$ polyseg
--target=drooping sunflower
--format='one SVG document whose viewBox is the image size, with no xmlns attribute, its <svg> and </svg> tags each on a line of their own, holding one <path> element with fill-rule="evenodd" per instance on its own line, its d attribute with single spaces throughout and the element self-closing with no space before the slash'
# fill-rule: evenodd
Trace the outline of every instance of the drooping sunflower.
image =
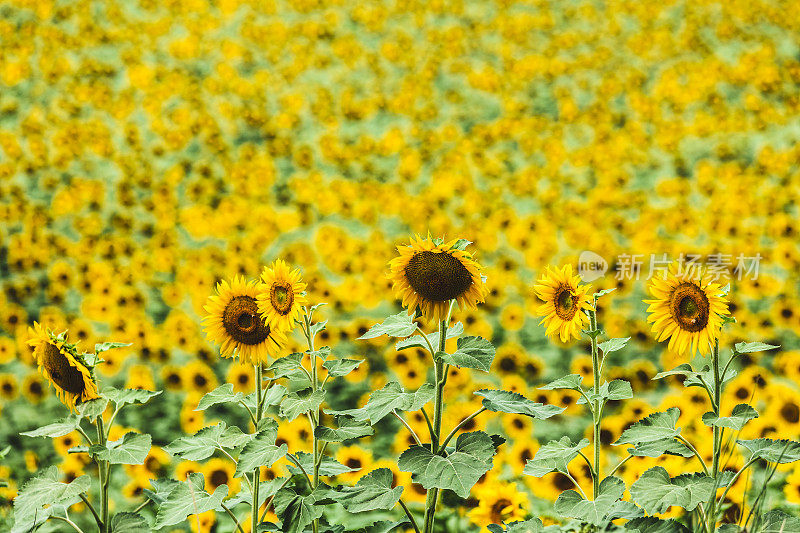
<svg viewBox="0 0 800 533">
<path fill-rule="evenodd" d="M 217 284 L 216 294 L 210 296 L 204 308 L 208 314 L 202 320 L 207 338 L 220 346 L 220 353 L 225 357 L 238 357 L 240 362 L 254 364 L 268 361 L 269 357 L 275 355 L 288 341 L 283 332 L 272 330 L 259 315 L 257 299 L 264 289 L 255 281 L 248 281 L 237 275 L 229 282 L 223 280 Z"/>
<path fill-rule="evenodd" d="M 396 247 L 401 255 L 390 261 L 390 271 L 387 276 L 393 283 L 393 288 L 411 315 L 418 306 L 424 317 L 438 321 L 442 320 L 446 317 L 451 300 L 456 300 L 461 309 L 475 308 L 477 304 L 483 302 L 487 291 L 481 272 L 481 266 L 472 258 L 472 254 L 463 249 L 465 240 L 453 240 L 446 243 L 430 237 L 425 238 L 417 237 L 411 239 L 410 244 Z"/>
<path fill-rule="evenodd" d="M 96 381 L 92 371 L 78 352 L 75 344 L 67 343 L 66 332 L 56 335 L 42 327 L 39 323 L 34 322 L 34 326 L 29 329 L 30 339 L 27 343 L 34 348 L 34 357 L 40 372 L 56 390 L 57 395 L 62 402 L 74 412 L 77 404 L 99 397 Z"/>
<path fill-rule="evenodd" d="M 728 305 L 721 285 L 713 281 L 713 277 L 703 275 L 702 271 L 679 267 L 674 263 L 664 279 L 654 276 L 649 285 L 649 292 L 654 297 L 643 302 L 649 304 L 647 322 L 652 323 L 652 331 L 656 333 L 656 340 L 661 341 L 669 338 L 668 349 L 674 353 L 692 355 L 699 352 L 703 355 L 708 354 L 719 335 L 724 318 L 728 313 Z"/>
<path fill-rule="evenodd" d="M 545 272 L 534 286 L 534 292 L 544 303 L 537 308 L 537 314 L 543 317 L 540 323 L 546 325 L 546 335 L 552 337 L 557 335 L 562 342 L 567 342 L 572 338 L 579 338 L 582 329 L 589 323 L 589 319 L 585 311 L 593 308 L 588 295 L 589 285 L 581 284 L 579 275 L 573 275 L 572 265 L 568 264 L 560 269 L 552 269 L 548 266 Z"/>
<path fill-rule="evenodd" d="M 290 270 L 288 264 L 280 259 L 276 259 L 269 268 L 265 266 L 260 277 L 264 287 L 257 299 L 258 310 L 264 320 L 273 330 L 286 332 L 294 328 L 295 321 L 300 319 L 302 314 L 302 307 L 308 303 L 304 292 L 307 285 L 301 281 L 301 275 L 299 269 Z"/>
</svg>

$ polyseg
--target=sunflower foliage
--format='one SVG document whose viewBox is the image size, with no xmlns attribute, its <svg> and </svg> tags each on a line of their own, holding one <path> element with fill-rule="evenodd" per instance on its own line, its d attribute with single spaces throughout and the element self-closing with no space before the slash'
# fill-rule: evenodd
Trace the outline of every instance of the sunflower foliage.
<svg viewBox="0 0 800 533">
<path fill-rule="evenodd" d="M 55 334 L 34 323 L 30 344 L 35 348 L 34 355 L 42 373 L 57 391 L 59 397 L 71 411 L 68 416 L 41 427 L 20 433 L 22 437 L 55 439 L 76 432 L 82 437 L 84 443 L 68 449 L 68 453 L 96 464 L 97 480 L 87 473 L 65 483 L 56 465 L 46 468 L 22 487 L 14 501 L 14 522 L 11 532 L 24 533 L 37 530 L 47 521 L 56 522 L 62 527 L 80 530 L 70 518 L 67 509 L 81 502 L 89 509 L 99 532 L 106 533 L 113 531 L 150 532 L 150 524 L 140 511 L 149 503 L 146 499 L 134 510 L 122 510 L 109 499 L 110 480 L 116 465 L 142 465 L 151 450 L 152 439 L 149 434 L 138 431 L 126 431 L 119 439 L 111 440 L 109 436 L 120 433 L 114 423 L 123 408 L 135 404 L 145 404 L 162 392 L 137 389 L 117 389 L 109 386 L 100 391 L 95 369 L 104 362 L 100 354 L 112 349 L 130 346 L 129 343 L 109 342 L 97 343 L 91 353 L 79 353 L 76 343 L 68 343 L 66 331 Z M 115 514 L 110 513 L 113 505 Z"/>
</svg>

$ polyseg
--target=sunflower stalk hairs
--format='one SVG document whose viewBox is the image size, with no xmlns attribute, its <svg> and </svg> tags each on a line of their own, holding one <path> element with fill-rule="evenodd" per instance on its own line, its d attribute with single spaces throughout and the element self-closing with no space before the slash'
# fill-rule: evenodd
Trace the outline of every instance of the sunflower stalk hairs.
<svg viewBox="0 0 800 533">
<path fill-rule="evenodd" d="M 83 438 L 84 444 L 70 449 L 69 453 L 88 455 L 97 467 L 97 488 L 95 493 L 90 475 L 82 475 L 64 484 L 56 467 L 52 466 L 26 484 L 14 502 L 15 520 L 12 531 L 22 533 L 35 530 L 48 520 L 61 522 L 72 531 L 87 531 L 69 517 L 68 508 L 82 502 L 90 512 L 99 532 L 104 533 L 124 529 L 132 531 L 147 531 L 147 520 L 140 512 L 151 500 L 146 500 L 134 510 L 110 515 L 109 489 L 114 465 L 142 465 L 151 449 L 151 437 L 146 433 L 128 432 L 117 440 L 110 440 L 115 430 L 114 422 L 125 405 L 146 403 L 161 392 L 133 389 L 99 388 L 95 367 L 103 362 L 100 354 L 111 349 L 131 346 L 126 343 L 108 342 L 96 344 L 92 353 L 80 353 L 76 343 L 68 342 L 66 331 L 56 334 L 34 322 L 29 343 L 34 349 L 34 357 L 42 374 L 55 389 L 58 397 L 71 411 L 68 416 L 56 422 L 21 434 L 28 437 L 42 437 L 57 438 L 76 432 Z"/>
</svg>

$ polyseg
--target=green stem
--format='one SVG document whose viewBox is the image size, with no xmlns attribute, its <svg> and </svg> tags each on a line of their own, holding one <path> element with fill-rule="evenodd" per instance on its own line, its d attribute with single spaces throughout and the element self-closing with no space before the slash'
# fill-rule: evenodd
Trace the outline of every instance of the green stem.
<svg viewBox="0 0 800 533">
<path fill-rule="evenodd" d="M 406 515 L 409 519 L 414 529 L 415 533 L 420 533 L 419 528 L 413 516 L 410 511 L 406 505 L 402 500 L 398 500 L 398 502 L 404 511 Z"/>
<path fill-rule="evenodd" d="M 98 465 L 101 500 L 101 508 L 100 512 L 102 523 L 100 527 L 100 533 L 109 533 L 109 488 L 110 464 L 106 461 L 98 460 Z M 106 446 L 107 442 L 107 436 L 102 418 L 99 414 L 96 418 L 96 424 L 98 443 L 102 446 Z"/>
<path fill-rule="evenodd" d="M 78 495 L 90 511 L 94 518 L 98 526 L 98 528 L 102 529 L 102 520 L 98 514 L 96 510 L 89 500 L 85 494 L 82 493 Z"/>
<path fill-rule="evenodd" d="M 431 450 L 434 454 L 439 452 L 439 439 L 441 432 L 443 409 L 443 394 L 444 386 L 446 381 L 445 364 L 441 359 L 434 359 L 434 376 L 436 384 L 435 391 L 432 434 L 431 437 Z M 438 497 L 438 489 L 434 488 L 428 491 L 425 505 L 424 528 L 424 533 L 432 533 L 435 519 L 435 510 Z M 445 351 L 446 336 L 450 315 L 448 311 L 447 319 L 440 321 L 439 328 L 439 351 Z M 452 301 L 449 308 L 452 312 Z"/>
<path fill-rule="evenodd" d="M 253 481 L 251 490 L 252 498 L 252 502 L 251 511 L 252 515 L 251 526 L 253 531 L 257 531 L 259 522 L 259 503 L 260 465 L 254 469 L 253 476 Z M 258 425 L 262 418 L 263 412 L 262 393 L 263 371 L 261 363 L 257 363 L 255 367 L 256 406 L 255 423 L 255 431 L 258 432 Z M 232 512 L 228 511 L 231 516 L 236 522 L 240 529 L 242 529 Z"/>
<path fill-rule="evenodd" d="M 712 360 L 714 384 L 712 403 L 712 408 L 716 418 L 720 417 L 721 389 L 721 381 L 719 357 L 719 340 L 716 339 L 712 353 Z M 713 426 L 713 451 L 711 475 L 714 480 L 715 490 L 717 485 L 719 470 L 719 462 L 721 450 L 721 440 L 722 436 L 721 427 Z M 709 530 L 713 531 L 716 525 L 716 489 L 709 500 L 707 516 Z"/>
<path fill-rule="evenodd" d="M 600 436 L 600 428 L 602 417 L 602 407 L 599 399 L 600 387 L 600 374 L 599 353 L 597 339 L 597 326 L 596 311 L 593 307 L 589 313 L 591 334 L 591 349 L 593 373 L 593 392 L 595 396 L 593 403 L 593 446 L 594 454 L 593 497 L 595 499 L 599 496 L 600 474 L 600 451 L 601 447 Z"/>
<path fill-rule="evenodd" d="M 320 444 L 316 436 L 316 429 L 315 424 L 318 424 L 320 419 L 320 413 L 318 409 L 316 413 L 312 412 L 310 417 L 311 425 L 313 460 L 313 467 L 312 490 L 316 489 L 319 483 L 320 457 Z M 316 392 L 320 387 L 317 368 L 316 357 L 313 353 L 314 351 L 314 337 L 311 328 L 311 316 L 306 312 L 304 319 L 305 326 L 304 331 L 307 339 L 310 356 L 311 371 L 310 376 L 313 391 Z M 313 533 L 319 533 L 319 519 L 317 518 L 312 523 L 312 527 Z"/>
<path fill-rule="evenodd" d="M 84 533 L 82 529 L 76 524 L 68 518 L 59 516 L 57 515 L 53 515 L 49 518 L 54 519 L 56 519 L 61 520 L 65 522 L 70 525 L 73 529 L 79 533 Z"/>
<path fill-rule="evenodd" d="M 446 446 L 449 442 L 456 434 L 461 427 L 488 409 L 486 407 L 482 407 L 476 411 L 460 422 L 448 435 L 441 444 L 439 448 L 440 453 L 444 451 Z"/>
</svg>

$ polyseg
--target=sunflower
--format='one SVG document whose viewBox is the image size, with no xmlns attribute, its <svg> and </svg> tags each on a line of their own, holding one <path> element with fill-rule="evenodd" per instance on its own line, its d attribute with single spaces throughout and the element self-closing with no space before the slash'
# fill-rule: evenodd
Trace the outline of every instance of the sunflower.
<svg viewBox="0 0 800 533">
<path fill-rule="evenodd" d="M 474 524 L 484 527 L 491 524 L 507 524 L 523 520 L 527 514 L 528 498 L 526 494 L 518 489 L 515 483 L 495 482 L 483 487 L 477 492 L 478 506 L 468 513 L 469 520 Z"/>
<path fill-rule="evenodd" d="M 78 353 L 74 344 L 67 344 L 65 333 L 54 335 L 34 321 L 34 327 L 29 329 L 30 339 L 27 343 L 34 348 L 34 356 L 41 374 L 53 385 L 60 400 L 74 412 L 76 403 L 84 402 L 99 397 L 96 383 L 92 371 Z"/>
<path fill-rule="evenodd" d="M 588 317 L 584 311 L 591 309 L 590 299 L 587 293 L 590 285 L 581 284 L 579 275 L 573 275 L 572 266 L 568 264 L 561 269 L 552 269 L 548 266 L 546 273 L 541 276 L 534 288 L 534 292 L 544 303 L 537 308 L 536 314 L 545 317 L 539 322 L 546 325 L 546 335 L 553 337 L 557 335 L 562 342 L 567 342 L 572 338 L 578 338 L 582 329 L 589 323 Z"/>
<path fill-rule="evenodd" d="M 692 355 L 698 352 L 704 355 L 709 353 L 720 332 L 724 316 L 728 314 L 728 306 L 721 284 L 713 282 L 713 277 L 673 264 L 665 279 L 652 278 L 648 291 L 654 298 L 643 302 L 649 304 L 647 321 L 653 323 L 652 331 L 656 333 L 657 342 L 669 338 L 668 350 L 683 355 Z"/>
<path fill-rule="evenodd" d="M 393 283 L 393 288 L 402 300 L 402 305 L 408 308 L 410 315 L 418 306 L 424 317 L 440 321 L 446 317 L 451 300 L 456 300 L 461 308 L 475 308 L 476 304 L 484 301 L 486 290 L 485 284 L 480 272 L 482 267 L 472 259 L 472 254 L 462 249 L 463 240 L 453 240 L 447 243 L 417 236 L 409 245 L 397 246 L 400 256 L 390 261 L 390 271 L 387 276 Z"/>
<path fill-rule="evenodd" d="M 301 277 L 299 269 L 290 270 L 286 262 L 279 259 L 274 261 L 270 267 L 264 267 L 260 277 L 265 289 L 257 296 L 258 310 L 264 320 L 275 331 L 291 331 L 294 327 L 295 321 L 299 321 L 302 315 L 302 309 L 307 303 L 305 292 L 306 284 L 300 281 Z"/>
<path fill-rule="evenodd" d="M 236 276 L 229 282 L 223 280 L 217 284 L 216 294 L 209 297 L 204 309 L 208 314 L 203 318 L 204 330 L 208 339 L 219 345 L 221 354 L 225 357 L 237 356 L 242 363 L 250 363 L 267 362 L 269 356 L 275 355 L 288 341 L 284 333 L 272 330 L 259 316 L 257 298 L 265 290 L 254 281 L 246 281 L 242 276 Z"/>
</svg>

